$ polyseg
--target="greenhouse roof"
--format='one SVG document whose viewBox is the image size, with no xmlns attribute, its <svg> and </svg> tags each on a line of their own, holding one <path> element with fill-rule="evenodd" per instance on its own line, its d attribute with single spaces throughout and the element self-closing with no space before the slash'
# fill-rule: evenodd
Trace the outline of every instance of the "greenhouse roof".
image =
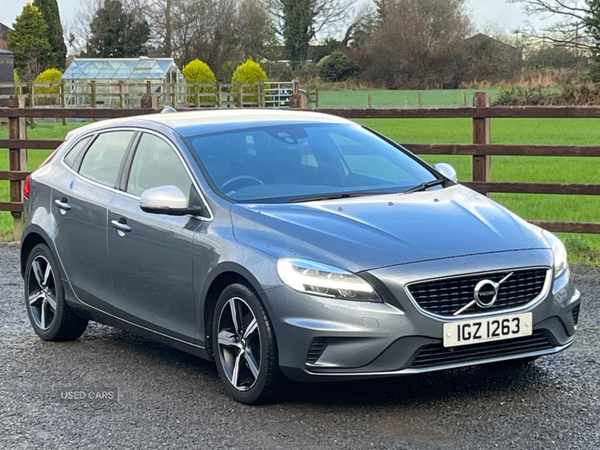
<svg viewBox="0 0 600 450">
<path fill-rule="evenodd" d="M 63 75 L 61 79 L 70 80 L 88 79 L 115 80 L 142 80 L 155 79 L 159 80 L 165 77 L 171 66 L 177 68 L 172 58 L 153 58 L 139 57 L 141 58 L 129 59 L 75 59 L 69 66 Z"/>
</svg>

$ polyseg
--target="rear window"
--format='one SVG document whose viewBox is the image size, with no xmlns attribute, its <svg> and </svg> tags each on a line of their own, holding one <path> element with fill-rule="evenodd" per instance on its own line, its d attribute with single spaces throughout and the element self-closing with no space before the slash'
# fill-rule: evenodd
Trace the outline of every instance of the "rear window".
<svg viewBox="0 0 600 450">
<path fill-rule="evenodd" d="M 134 134 L 134 131 L 115 131 L 100 134 L 85 154 L 79 172 L 82 176 L 106 186 L 111 187 L 115 187 L 120 167 L 130 142 Z"/>
<path fill-rule="evenodd" d="M 73 168 L 76 161 L 79 156 L 82 152 L 87 146 L 91 138 L 90 136 L 84 138 L 75 144 L 67 154 L 64 159 L 65 163 L 70 167 Z"/>
</svg>

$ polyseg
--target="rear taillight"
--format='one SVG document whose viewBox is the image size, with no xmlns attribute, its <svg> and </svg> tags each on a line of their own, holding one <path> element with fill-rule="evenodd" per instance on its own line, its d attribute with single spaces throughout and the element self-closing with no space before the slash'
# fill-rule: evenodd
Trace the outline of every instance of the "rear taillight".
<svg viewBox="0 0 600 450">
<path fill-rule="evenodd" d="M 31 175 L 28 175 L 25 179 L 23 185 L 23 196 L 27 199 L 29 199 L 31 187 Z"/>
</svg>

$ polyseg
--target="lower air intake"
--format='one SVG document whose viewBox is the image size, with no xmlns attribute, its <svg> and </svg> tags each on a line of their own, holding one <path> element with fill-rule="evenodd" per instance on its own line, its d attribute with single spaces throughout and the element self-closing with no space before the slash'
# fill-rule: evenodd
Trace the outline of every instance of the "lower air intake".
<svg viewBox="0 0 600 450">
<path fill-rule="evenodd" d="M 320 357 L 323 353 L 327 345 L 326 341 L 322 339 L 314 339 L 309 349 L 306 360 L 306 364 L 315 364 Z"/>
<path fill-rule="evenodd" d="M 491 358 L 517 355 L 532 352 L 551 349 L 553 346 L 542 331 L 537 331 L 531 336 L 501 341 L 468 345 L 451 348 L 445 348 L 442 343 L 427 346 L 421 349 L 410 368 L 420 368 L 475 361 Z"/>
<path fill-rule="evenodd" d="M 573 308 L 572 313 L 573 321 L 575 326 L 577 326 L 578 325 L 580 309 L 580 305 L 577 305 L 577 306 Z"/>
</svg>

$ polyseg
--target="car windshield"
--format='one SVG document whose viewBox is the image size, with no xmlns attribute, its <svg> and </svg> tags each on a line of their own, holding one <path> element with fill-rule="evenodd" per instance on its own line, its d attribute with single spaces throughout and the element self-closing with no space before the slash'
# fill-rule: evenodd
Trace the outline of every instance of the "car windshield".
<svg viewBox="0 0 600 450">
<path fill-rule="evenodd" d="M 386 141 L 357 125 L 331 124 L 287 124 L 251 128 L 220 133 L 189 136 L 187 138 L 216 188 L 223 194 L 234 201 L 244 203 L 267 203 L 298 202 L 322 199 L 405 192 L 425 183 L 435 181 L 436 177 L 428 168 Z"/>
</svg>

